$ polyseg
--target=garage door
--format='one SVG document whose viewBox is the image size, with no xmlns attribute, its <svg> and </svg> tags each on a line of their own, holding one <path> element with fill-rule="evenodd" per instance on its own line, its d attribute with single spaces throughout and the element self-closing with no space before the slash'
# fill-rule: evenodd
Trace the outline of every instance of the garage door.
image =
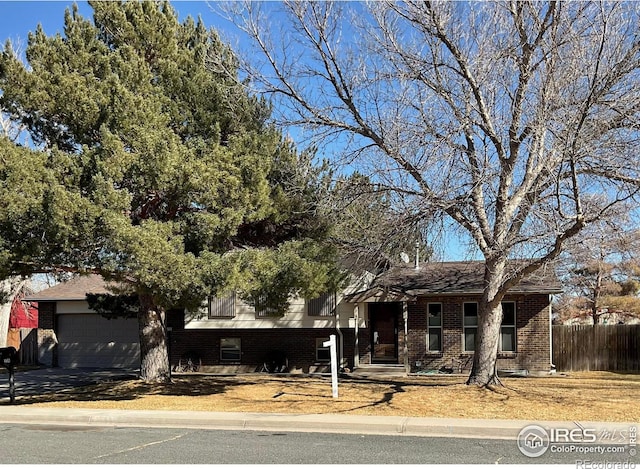
<svg viewBox="0 0 640 469">
<path fill-rule="evenodd" d="M 114 318 L 110 320 L 96 314 L 62 314 L 57 316 L 58 360 L 58 366 L 65 368 L 93 367 L 102 368 L 139 368 L 140 360 L 138 329 L 137 319 Z"/>
</svg>

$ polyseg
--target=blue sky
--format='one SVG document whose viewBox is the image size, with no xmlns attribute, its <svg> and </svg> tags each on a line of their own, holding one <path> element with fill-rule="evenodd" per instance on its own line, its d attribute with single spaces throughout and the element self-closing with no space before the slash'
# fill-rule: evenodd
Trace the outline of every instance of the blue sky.
<svg viewBox="0 0 640 469">
<path fill-rule="evenodd" d="M 14 43 L 26 46 L 28 31 L 34 31 L 38 23 L 42 24 L 46 34 L 51 35 L 62 31 L 64 19 L 64 10 L 72 6 L 74 2 L 70 0 L 40 1 L 16 1 L 0 0 L 0 35 L 3 45 L 7 38 Z M 200 1 L 172 1 L 171 4 L 178 13 L 181 19 L 189 15 L 196 17 L 200 14 L 207 26 L 231 30 L 233 26 L 227 21 L 221 18 L 211 10 L 209 2 L 202 0 Z M 93 11 L 86 1 L 76 1 L 82 16 L 91 17 Z"/>
</svg>

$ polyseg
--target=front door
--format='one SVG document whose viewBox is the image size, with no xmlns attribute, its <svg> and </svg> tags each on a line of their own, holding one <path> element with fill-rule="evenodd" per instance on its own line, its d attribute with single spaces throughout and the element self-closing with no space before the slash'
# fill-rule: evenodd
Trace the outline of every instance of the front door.
<svg viewBox="0 0 640 469">
<path fill-rule="evenodd" d="M 369 303 L 369 315 L 371 331 L 371 363 L 397 363 L 398 359 L 398 321 L 399 303 Z"/>
</svg>

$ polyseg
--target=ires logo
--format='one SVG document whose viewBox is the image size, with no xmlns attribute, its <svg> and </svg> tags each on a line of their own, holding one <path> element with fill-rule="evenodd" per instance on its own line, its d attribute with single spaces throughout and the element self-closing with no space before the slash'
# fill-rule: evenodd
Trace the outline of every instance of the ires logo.
<svg viewBox="0 0 640 469">
<path fill-rule="evenodd" d="M 566 429 L 562 428 L 554 429 L 553 428 L 548 430 L 550 441 L 552 443 L 595 443 L 597 439 L 596 430 L 579 427 L 574 429 Z"/>
<path fill-rule="evenodd" d="M 518 447 L 522 454 L 529 457 L 539 457 L 546 453 L 549 448 L 552 444 L 575 444 L 592 443 L 596 442 L 597 434 L 595 429 L 586 429 L 577 424 L 578 428 L 569 429 L 563 428 L 556 428 L 546 429 L 538 425 L 530 425 L 525 427 L 519 432 L 517 440 Z"/>
</svg>

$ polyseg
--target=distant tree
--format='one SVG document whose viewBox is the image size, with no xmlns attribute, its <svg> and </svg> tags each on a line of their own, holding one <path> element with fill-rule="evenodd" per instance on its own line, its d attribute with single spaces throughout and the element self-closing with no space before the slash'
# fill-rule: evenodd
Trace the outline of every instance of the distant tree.
<svg viewBox="0 0 640 469">
<path fill-rule="evenodd" d="M 65 14 L 64 34 L 47 37 L 40 26 L 29 37 L 25 64 L 20 61 L 8 43 L 0 59 L 0 106 L 11 120 L 28 132 L 35 146 L 27 147 L 0 136 L 0 277 L 45 272 L 97 273 L 122 285 L 119 293 L 137 296 L 141 352 L 141 379 L 161 383 L 169 380 L 165 311 L 172 307 L 197 308 L 208 295 L 234 289 L 248 300 L 266 294 L 266 302 L 282 312 L 290 295 L 314 296 L 333 287 L 340 280 L 332 248 L 323 241 L 329 226 L 315 209 L 314 178 L 318 173 L 308 156 L 302 154 L 269 122 L 271 109 L 267 102 L 249 94 L 238 78 L 238 62 L 232 50 L 201 22 L 188 18 L 181 24 L 168 2 L 108 2 L 92 1 L 93 21 L 81 17 L 75 7 Z"/>
<path fill-rule="evenodd" d="M 425 219 L 445 217 L 466 232 L 485 260 L 484 291 L 479 303 L 478 332 L 473 364 L 468 383 L 486 386 L 495 382 L 497 352 L 502 315 L 501 302 L 510 289 L 526 276 L 546 266 L 562 252 L 563 245 L 592 221 L 606 218 L 618 203 L 637 196 L 640 180 L 640 157 L 636 147 L 640 112 L 640 42 L 638 38 L 639 3 L 633 2 L 560 2 L 552 1 L 440 2 L 420 1 L 344 2 L 292 1 L 280 3 L 262 2 L 231 3 L 227 13 L 255 41 L 250 57 L 256 86 L 280 100 L 281 122 L 310 129 L 321 143 L 340 144 L 344 150 L 339 156 L 394 194 Z M 508 263 L 510 258 L 531 259 L 521 263 Z"/>
<path fill-rule="evenodd" d="M 612 312 L 631 317 L 636 316 L 640 317 L 640 284 L 639 280 L 640 232 L 634 227 L 634 223 L 624 223 L 629 217 L 620 212 L 616 220 L 599 222 L 590 226 L 568 244 L 559 262 L 559 271 L 564 284 L 565 292 L 557 308 L 560 318 L 565 321 L 577 317 L 589 317 L 594 324 L 598 324 Z"/>
<path fill-rule="evenodd" d="M 327 196 L 325 204 L 328 216 L 332 218 L 331 240 L 337 247 L 345 267 L 352 271 L 367 269 L 373 272 L 379 272 L 401 262 L 401 257 L 405 255 L 414 260 L 417 248 L 420 261 L 427 261 L 431 256 L 431 250 L 427 243 L 427 235 L 429 227 L 426 221 L 409 210 L 403 210 L 400 202 L 394 199 L 394 194 L 371 182 L 369 178 L 355 172 L 351 176 L 338 178 Z"/>
</svg>

